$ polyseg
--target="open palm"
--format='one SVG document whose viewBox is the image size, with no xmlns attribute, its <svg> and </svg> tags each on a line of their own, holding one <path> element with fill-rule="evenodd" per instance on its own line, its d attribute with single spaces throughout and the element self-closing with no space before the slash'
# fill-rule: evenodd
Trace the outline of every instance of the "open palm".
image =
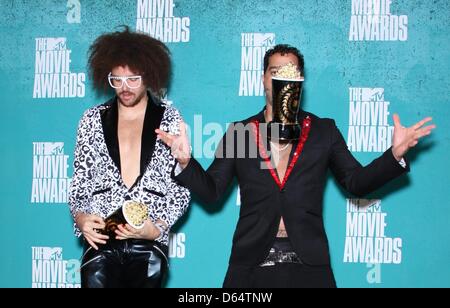
<svg viewBox="0 0 450 308">
<path fill-rule="evenodd" d="M 429 117 L 423 119 L 417 123 L 410 127 L 405 127 L 401 125 L 399 116 L 396 114 L 393 115 L 394 125 L 394 132 L 393 136 L 392 149 L 394 156 L 399 162 L 408 150 L 416 145 L 419 141 L 419 139 L 430 134 L 432 130 L 437 126 L 434 125 L 423 126 L 433 118 Z"/>
<path fill-rule="evenodd" d="M 159 139 L 161 139 L 165 144 L 171 148 L 171 152 L 174 157 L 179 163 L 183 169 L 188 163 L 191 157 L 191 149 L 188 137 L 186 133 L 186 127 L 185 123 L 181 121 L 179 127 L 180 131 L 180 135 L 173 135 L 159 129 L 155 130 Z"/>
</svg>

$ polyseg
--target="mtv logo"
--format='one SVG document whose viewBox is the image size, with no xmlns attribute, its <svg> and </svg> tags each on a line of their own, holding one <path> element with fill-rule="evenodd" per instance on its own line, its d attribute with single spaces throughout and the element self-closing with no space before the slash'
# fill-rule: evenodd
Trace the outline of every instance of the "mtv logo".
<svg viewBox="0 0 450 308">
<path fill-rule="evenodd" d="M 377 199 L 372 199 L 374 200 L 368 200 L 371 201 L 371 204 L 369 204 L 368 212 L 372 212 L 374 213 L 381 212 L 381 200 Z"/>
<path fill-rule="evenodd" d="M 64 143 L 62 142 L 46 142 L 42 145 L 44 145 L 44 155 L 63 155 L 64 153 Z"/>
<path fill-rule="evenodd" d="M 359 210 L 366 212 L 381 212 L 381 200 L 379 199 L 355 199 L 351 201 L 353 205 L 358 207 Z"/>
<path fill-rule="evenodd" d="M 273 33 L 254 33 L 253 37 L 254 47 L 270 47 L 275 45 L 275 34 Z"/>
<path fill-rule="evenodd" d="M 376 101 L 384 101 L 384 88 L 362 88 L 362 100 L 363 102 Z"/>
<path fill-rule="evenodd" d="M 62 254 L 62 247 L 42 247 L 42 255 L 44 260 L 62 260 L 63 255 Z"/>
<path fill-rule="evenodd" d="M 47 49 L 48 51 L 53 50 L 63 50 L 67 49 L 66 46 L 66 38 L 62 37 L 58 38 L 47 38 L 47 42 L 46 40 L 47 45 Z"/>
</svg>

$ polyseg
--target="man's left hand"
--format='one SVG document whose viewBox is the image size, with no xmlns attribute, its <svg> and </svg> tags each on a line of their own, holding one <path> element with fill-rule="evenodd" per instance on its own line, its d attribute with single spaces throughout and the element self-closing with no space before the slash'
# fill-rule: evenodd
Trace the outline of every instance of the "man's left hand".
<svg viewBox="0 0 450 308">
<path fill-rule="evenodd" d="M 393 115 L 394 125 L 394 129 L 392 147 L 392 151 L 394 156 L 397 161 L 400 161 L 410 148 L 414 147 L 418 143 L 421 138 L 430 134 L 432 130 L 437 126 L 433 125 L 435 124 L 422 127 L 433 118 L 429 117 L 423 119 L 417 123 L 410 127 L 405 127 L 401 125 L 399 116 L 396 114 Z"/>
</svg>

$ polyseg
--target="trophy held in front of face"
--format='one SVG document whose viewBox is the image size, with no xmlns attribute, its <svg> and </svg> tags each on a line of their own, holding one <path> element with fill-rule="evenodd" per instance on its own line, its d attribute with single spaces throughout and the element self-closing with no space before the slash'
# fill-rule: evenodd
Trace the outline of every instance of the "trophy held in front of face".
<svg viewBox="0 0 450 308">
<path fill-rule="evenodd" d="M 303 83 L 304 79 L 301 74 L 296 65 L 289 63 L 282 66 L 272 75 L 272 85 L 273 119 L 269 124 L 269 138 L 275 141 L 288 141 L 300 139 L 301 125 L 297 118 L 299 110 Z"/>
</svg>

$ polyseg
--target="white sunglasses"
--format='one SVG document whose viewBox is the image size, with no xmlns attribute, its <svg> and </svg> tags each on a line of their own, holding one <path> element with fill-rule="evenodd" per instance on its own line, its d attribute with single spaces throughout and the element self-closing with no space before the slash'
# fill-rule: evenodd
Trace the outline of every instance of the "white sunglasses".
<svg viewBox="0 0 450 308">
<path fill-rule="evenodd" d="M 129 76 L 115 76 L 110 72 L 108 76 L 108 80 L 111 87 L 116 89 L 118 88 L 122 88 L 124 83 L 130 88 L 133 89 L 141 87 L 142 77 L 141 75 Z"/>
</svg>

